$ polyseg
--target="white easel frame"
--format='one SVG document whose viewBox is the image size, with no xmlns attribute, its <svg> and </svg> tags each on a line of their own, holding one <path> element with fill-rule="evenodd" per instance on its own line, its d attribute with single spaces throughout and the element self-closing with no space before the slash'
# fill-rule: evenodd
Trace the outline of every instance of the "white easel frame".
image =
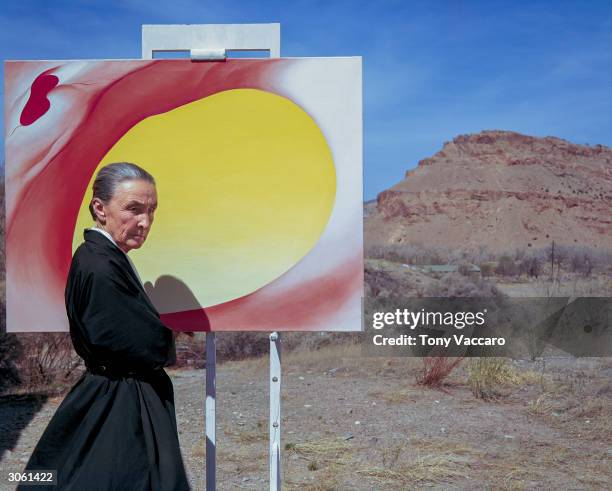
<svg viewBox="0 0 612 491">
<path fill-rule="evenodd" d="M 156 52 L 189 51 L 192 60 L 204 61 L 225 59 L 227 50 L 246 51 L 268 50 L 271 58 L 280 58 L 280 24 L 212 24 L 190 25 L 142 25 L 142 58 L 151 60 Z M 281 410 L 280 400 L 281 374 L 280 355 L 281 351 L 280 334 L 275 332 L 270 335 L 270 396 L 269 435 L 270 491 L 281 491 L 281 444 L 280 440 Z M 214 332 L 207 332 L 206 337 L 206 391 L 205 414 L 206 454 L 206 491 L 216 490 L 216 341 Z"/>
</svg>

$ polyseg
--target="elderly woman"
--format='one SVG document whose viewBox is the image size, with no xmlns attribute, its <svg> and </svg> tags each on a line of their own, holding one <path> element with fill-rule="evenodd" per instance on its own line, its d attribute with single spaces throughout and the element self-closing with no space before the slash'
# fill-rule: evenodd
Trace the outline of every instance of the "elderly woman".
<svg viewBox="0 0 612 491">
<path fill-rule="evenodd" d="M 189 490 L 180 451 L 176 424 L 172 383 L 162 367 L 168 362 L 172 345 L 172 332 L 162 324 L 127 253 L 143 245 L 151 227 L 157 205 L 155 181 L 148 172 L 131 163 L 114 163 L 101 168 L 95 179 L 90 211 L 97 226 L 84 232 L 85 242 L 79 246 L 73 257 L 65 292 L 66 306 L 72 340 L 77 353 L 84 359 L 87 370 L 60 405 L 36 447 L 26 469 L 57 470 L 58 485 L 48 488 L 56 490 Z"/>
</svg>

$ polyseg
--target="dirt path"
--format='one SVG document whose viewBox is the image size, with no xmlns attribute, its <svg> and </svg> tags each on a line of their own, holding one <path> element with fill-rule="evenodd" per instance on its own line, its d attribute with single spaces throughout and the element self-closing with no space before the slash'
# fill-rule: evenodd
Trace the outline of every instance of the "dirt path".
<svg viewBox="0 0 612 491">
<path fill-rule="evenodd" d="M 287 356 L 283 362 L 283 476 L 285 489 L 316 490 L 433 489 L 541 489 L 545 483 L 549 489 L 609 489 L 612 484 L 609 462 L 612 448 L 599 429 L 593 430 L 596 417 L 592 412 L 574 413 L 570 406 L 557 406 L 553 395 L 543 402 L 542 390 L 536 380 L 516 388 L 505 398 L 496 402 L 486 402 L 475 398 L 465 384 L 464 367 L 454 373 L 447 391 L 425 389 L 414 384 L 414 371 L 419 365 L 419 360 L 362 358 L 354 349 L 336 347 L 320 352 Z M 266 360 L 249 361 L 218 366 L 217 393 L 218 489 L 267 489 L 267 419 L 268 397 Z M 177 417 L 183 454 L 194 491 L 204 489 L 204 372 L 171 370 L 176 396 Z M 0 463 L 2 471 L 20 470 L 61 399 L 45 400 L 3 400 L 0 406 L 3 449 L 12 444 L 12 450 L 3 453 Z M 609 379 L 609 367 L 585 368 L 576 366 L 575 370 L 601 382 Z M 610 396 L 604 384 L 604 409 L 609 408 Z M 9 432 L 19 437 L 10 443 Z M 13 489 L 4 484 L 0 489 Z"/>
</svg>

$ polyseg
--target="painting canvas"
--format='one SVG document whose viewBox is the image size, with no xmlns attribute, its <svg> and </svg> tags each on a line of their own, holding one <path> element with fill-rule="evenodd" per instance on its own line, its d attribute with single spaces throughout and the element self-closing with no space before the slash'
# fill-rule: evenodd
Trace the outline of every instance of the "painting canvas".
<svg viewBox="0 0 612 491">
<path fill-rule="evenodd" d="M 118 161 L 135 162 L 156 178 L 159 205 L 149 237 L 141 249 L 129 252 L 147 291 L 165 323 L 176 330 L 348 331 L 361 329 L 361 299 L 363 294 L 361 57 L 342 58 L 234 59 L 221 62 L 194 62 L 187 60 L 14 61 L 5 63 L 5 142 L 7 331 L 67 331 L 63 293 L 72 253 L 83 240 L 83 230 L 94 225 L 88 211 L 93 178 L 100 167 Z"/>
</svg>

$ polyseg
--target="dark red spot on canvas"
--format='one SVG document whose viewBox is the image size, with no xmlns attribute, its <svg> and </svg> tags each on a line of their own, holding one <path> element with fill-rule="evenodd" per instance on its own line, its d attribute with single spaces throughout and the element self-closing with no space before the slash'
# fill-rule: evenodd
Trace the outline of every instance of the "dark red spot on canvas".
<svg viewBox="0 0 612 491">
<path fill-rule="evenodd" d="M 58 84 L 59 80 L 56 75 L 40 74 L 33 82 L 31 87 L 30 96 L 20 116 L 20 123 L 25 126 L 32 124 L 47 112 L 50 107 L 50 102 L 47 97 L 48 93 Z"/>
</svg>

